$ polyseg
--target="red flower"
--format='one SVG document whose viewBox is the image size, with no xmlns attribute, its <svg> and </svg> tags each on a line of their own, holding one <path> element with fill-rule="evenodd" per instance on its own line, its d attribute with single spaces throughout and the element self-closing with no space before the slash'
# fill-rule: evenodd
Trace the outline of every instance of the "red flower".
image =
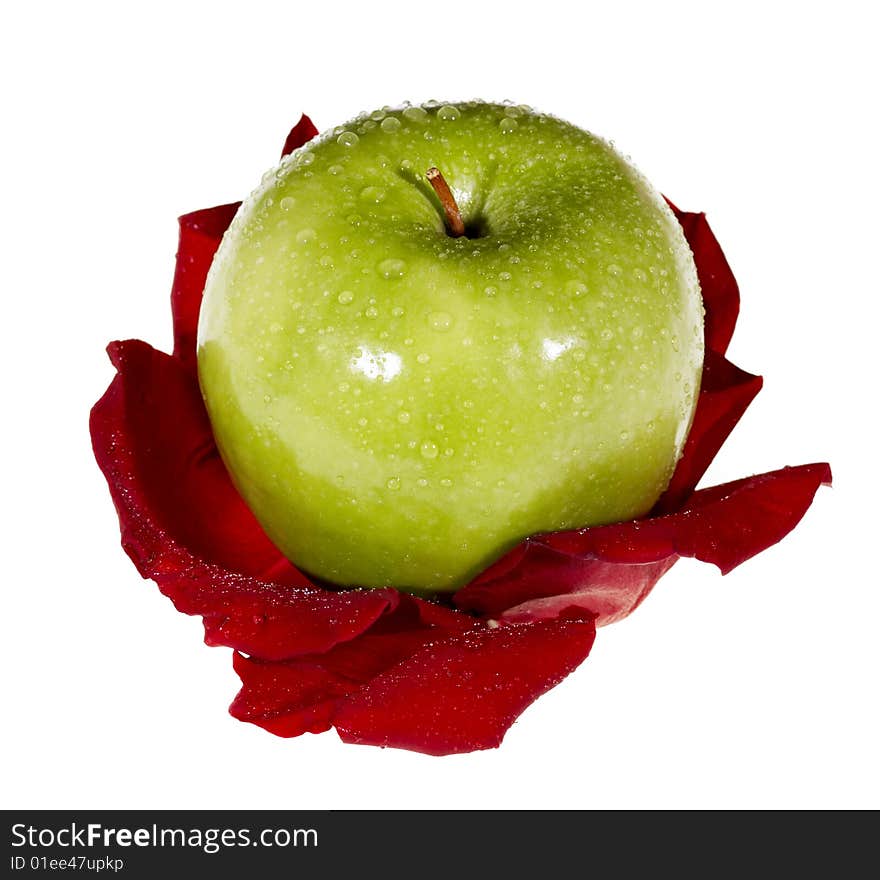
<svg viewBox="0 0 880 880">
<path fill-rule="evenodd" d="M 169 356 L 138 340 L 111 343 L 107 350 L 118 373 L 91 413 L 90 426 L 95 457 L 106 478 L 120 518 L 122 544 L 143 577 L 153 579 L 180 612 L 203 616 L 206 644 L 234 648 L 233 663 L 244 685 L 230 707 L 233 715 L 283 737 L 336 728 L 343 741 L 404 748 L 437 755 L 497 747 L 511 724 L 532 701 L 558 683 L 590 654 L 597 626 L 617 621 L 632 612 L 680 556 L 716 563 L 723 574 L 783 538 L 804 515 L 820 485 L 831 483 L 830 467 L 823 463 L 787 468 L 697 492 L 694 487 L 761 386 L 761 378 L 742 371 L 724 358 L 738 315 L 738 285 L 703 215 L 674 210 L 694 253 L 706 308 L 706 357 L 698 408 L 685 450 L 670 486 L 650 516 L 639 521 L 530 537 L 453 596 L 446 605 L 387 589 L 333 591 L 313 584 L 274 548 L 232 486 L 217 451 L 197 383 L 195 337 L 202 290 L 211 260 L 239 204 L 231 203 L 180 217 L 180 242 L 172 291 L 175 351 Z M 285 155 L 318 133 L 304 115 L 285 142 Z"/>
</svg>

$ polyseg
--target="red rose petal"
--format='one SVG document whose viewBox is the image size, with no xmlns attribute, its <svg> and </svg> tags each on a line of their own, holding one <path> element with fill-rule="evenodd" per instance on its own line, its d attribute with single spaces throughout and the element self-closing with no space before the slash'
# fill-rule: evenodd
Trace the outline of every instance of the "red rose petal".
<svg viewBox="0 0 880 880">
<path fill-rule="evenodd" d="M 653 531 L 659 540 L 668 539 L 679 556 L 690 556 L 715 565 L 725 574 L 752 557 L 778 542 L 796 526 L 810 506 L 819 487 L 833 483 L 830 465 L 823 462 L 789 467 L 697 491 L 680 512 L 643 523 L 640 527 Z"/>
<path fill-rule="evenodd" d="M 679 222 L 693 254 L 697 270 L 705 310 L 704 331 L 706 349 L 724 355 L 732 337 L 739 313 L 740 301 L 738 285 L 720 246 L 703 213 L 683 212 L 667 200 Z"/>
<path fill-rule="evenodd" d="M 278 735 L 293 736 L 329 727 L 340 701 L 389 668 L 407 658 L 429 641 L 445 638 L 445 634 L 466 631 L 474 626 L 473 618 L 461 612 L 406 594 L 399 594 L 399 604 L 356 639 L 339 644 L 324 652 L 279 663 L 256 658 L 235 657 L 235 668 L 242 680 L 242 688 L 229 709 L 235 718 L 256 724 Z"/>
<path fill-rule="evenodd" d="M 233 661 L 243 686 L 229 709 L 232 715 L 283 737 L 323 731 L 334 724 L 344 739 L 440 754 L 496 747 L 512 722 L 531 701 L 563 679 L 589 652 L 596 632 L 591 618 L 578 613 L 538 625 L 491 628 L 463 614 L 411 597 L 401 597 L 412 604 L 382 618 L 368 633 L 325 652 L 278 663 L 237 655 Z M 440 621 L 443 625 L 426 625 L 426 621 Z"/>
<path fill-rule="evenodd" d="M 598 626 L 621 619 L 637 607 L 660 577 L 680 557 L 691 557 L 718 565 L 723 574 L 782 539 L 803 517 L 820 485 L 832 482 L 829 465 L 821 463 L 783 469 L 696 492 L 682 511 L 657 518 L 532 537 L 454 596 L 455 604 L 464 610 L 516 620 L 543 619 L 575 604 L 596 614 Z"/>
<path fill-rule="evenodd" d="M 236 653 L 233 658 L 233 665 L 242 682 L 242 688 L 229 708 L 230 714 L 238 720 L 252 723 L 278 736 L 293 737 L 308 733 L 319 733 L 329 729 L 339 701 L 359 686 L 318 663 L 297 662 L 291 663 L 270 663 L 248 658 Z"/>
<path fill-rule="evenodd" d="M 167 579 L 157 578 L 160 587 L 175 603 L 179 611 L 203 615 L 206 645 L 230 647 L 266 660 L 284 660 L 307 654 L 324 651 L 358 637 L 391 609 L 396 608 L 397 594 L 392 590 L 368 592 L 348 591 L 337 593 L 316 588 L 279 588 L 276 584 L 231 576 L 214 572 L 209 580 L 190 584 L 177 577 L 169 585 Z"/>
<path fill-rule="evenodd" d="M 119 373 L 91 412 L 90 427 L 96 459 L 106 477 L 119 514 L 123 545 L 142 575 L 153 579 L 183 613 L 204 615 L 208 643 L 224 644 L 268 657 L 289 656 L 324 649 L 360 633 L 399 602 L 395 591 L 332 592 L 316 588 L 275 549 L 234 489 L 219 458 L 193 374 L 177 360 L 139 341 L 112 344 L 108 350 Z"/>
<path fill-rule="evenodd" d="M 738 368 L 721 355 L 711 350 L 706 350 L 701 387 L 692 425 L 682 454 L 669 485 L 652 511 L 652 515 L 660 515 L 678 509 L 691 494 L 729 435 L 761 388 L 763 380 Z"/>
<path fill-rule="evenodd" d="M 724 356 L 733 334 L 739 313 L 740 301 L 738 286 L 720 246 L 703 214 L 682 211 L 667 200 L 680 223 L 692 251 L 697 269 L 705 312 L 704 321 L 705 358 L 697 406 L 684 450 L 669 485 L 651 514 L 657 515 L 676 510 L 693 491 L 715 456 L 762 386 L 762 378 L 745 372 L 728 361 Z"/>
<path fill-rule="evenodd" d="M 206 278 L 215 253 L 240 204 L 236 202 L 190 213 L 179 217 L 179 241 L 171 296 L 174 340 L 174 355 L 192 370 L 196 367 L 196 338 L 200 306 Z"/>
<path fill-rule="evenodd" d="M 254 577 L 304 585 L 309 582 L 292 567 L 268 539 L 232 485 L 215 446 L 210 425 L 194 376 L 172 357 L 156 351 L 142 341 L 113 343 L 108 350 L 118 373 L 109 393 L 110 397 L 98 404 L 96 418 L 107 413 L 116 444 L 123 443 L 133 451 L 132 480 L 137 479 L 143 505 L 172 538 L 196 555 L 229 570 Z"/>
<path fill-rule="evenodd" d="M 456 606 L 473 613 L 520 621 L 556 617 L 561 611 L 573 606 L 586 609 L 596 616 L 596 626 L 602 626 L 623 619 L 638 607 L 659 579 L 677 560 L 673 556 L 650 562 L 609 562 L 592 555 L 586 542 L 571 553 L 562 551 L 540 538 L 532 538 L 517 547 L 453 597 Z"/>
<path fill-rule="evenodd" d="M 510 726 L 531 702 L 556 685 L 588 656 L 595 637 L 595 624 L 590 618 L 572 616 L 520 625 L 481 626 L 426 644 L 406 660 L 388 669 L 342 702 L 332 722 L 345 742 L 407 749 L 434 755 L 444 755 L 497 747 Z"/>
<path fill-rule="evenodd" d="M 262 659 L 237 655 L 234 659 L 234 666 L 242 681 L 242 687 L 230 707 L 230 713 L 240 720 L 256 724 L 278 735 L 293 736 L 329 728 L 339 707 L 346 698 L 360 689 L 373 678 L 410 656 L 432 638 L 444 638 L 444 630 L 417 626 L 413 628 L 389 632 L 370 631 L 321 653 L 280 662 L 268 662 Z"/>
<path fill-rule="evenodd" d="M 314 138 L 318 134 L 318 130 L 314 125 L 309 117 L 303 114 L 298 122 L 291 130 L 287 137 L 281 154 L 282 158 Z"/>
</svg>

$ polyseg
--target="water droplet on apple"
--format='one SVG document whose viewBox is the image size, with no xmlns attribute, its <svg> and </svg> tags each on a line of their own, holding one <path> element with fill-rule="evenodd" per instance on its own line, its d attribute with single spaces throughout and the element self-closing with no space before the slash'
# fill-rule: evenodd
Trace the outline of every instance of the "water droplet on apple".
<svg viewBox="0 0 880 880">
<path fill-rule="evenodd" d="M 377 317 L 379 313 L 377 308 L 374 306 L 370 306 L 364 311 L 365 316 L 369 318 L 373 318 Z"/>
<path fill-rule="evenodd" d="M 449 488 L 453 486 L 453 481 L 448 478 L 444 478 L 439 481 L 441 486 L 445 488 Z"/>
<path fill-rule="evenodd" d="M 565 283 L 565 290 L 569 295 L 577 297 L 585 295 L 588 291 L 586 284 L 577 280 L 572 280 Z"/>
<path fill-rule="evenodd" d="M 402 317 L 405 313 L 405 309 L 400 306 L 396 306 L 392 308 L 391 313 L 393 317 Z"/>
<path fill-rule="evenodd" d="M 516 119 L 508 117 L 505 117 L 500 121 L 499 126 L 500 131 L 504 134 L 509 134 L 516 130 L 518 126 Z"/>
<path fill-rule="evenodd" d="M 359 142 L 359 138 L 356 133 L 349 131 L 344 131 L 337 137 L 337 142 L 340 146 L 347 147 L 355 147 Z"/>
<path fill-rule="evenodd" d="M 496 296 L 498 291 L 496 287 L 490 285 L 485 288 L 484 292 L 487 297 L 492 297 Z"/>
<path fill-rule="evenodd" d="M 398 131 L 401 129 L 402 125 L 399 119 L 393 116 L 390 116 L 382 120 L 380 127 L 385 133 L 393 133 Z"/>
<path fill-rule="evenodd" d="M 438 332 L 443 332 L 447 331 L 453 326 L 454 322 L 452 315 L 444 311 L 437 311 L 429 313 L 427 321 L 431 329 Z"/>
<path fill-rule="evenodd" d="M 312 242 L 316 239 L 316 233 L 314 229 L 308 228 L 304 228 L 297 233 L 296 238 L 297 242 L 301 244 L 308 244 Z"/>
<path fill-rule="evenodd" d="M 339 293 L 337 300 L 340 304 L 344 305 L 348 305 L 353 301 L 354 297 L 353 291 L 346 290 Z"/>
<path fill-rule="evenodd" d="M 391 477 L 386 483 L 386 487 L 390 490 L 395 491 L 400 489 L 401 482 L 398 477 Z"/>
<path fill-rule="evenodd" d="M 460 118 L 460 111 L 453 105 L 444 105 L 438 109 L 437 114 L 438 118 L 444 121 L 454 121 Z"/>
<path fill-rule="evenodd" d="M 284 211 L 290 211 L 294 207 L 295 203 L 295 198 L 287 196 L 280 200 L 279 204 L 280 208 Z"/>
<path fill-rule="evenodd" d="M 515 106 L 513 105 L 505 107 L 504 113 L 506 117 L 511 118 L 515 118 L 521 116 L 524 110 L 519 106 Z"/>
<path fill-rule="evenodd" d="M 344 168 L 341 164 L 333 164 L 327 168 L 329 174 L 336 176 L 344 172 Z"/>
<path fill-rule="evenodd" d="M 511 272 L 503 271 L 498 273 L 498 280 L 504 282 L 510 281 L 512 277 Z"/>
<path fill-rule="evenodd" d="M 422 352 L 417 355 L 417 362 L 421 364 L 427 364 L 430 360 L 430 354 Z"/>
<path fill-rule="evenodd" d="M 399 423 L 404 424 L 408 424 L 411 420 L 411 414 L 407 411 L 403 410 L 398 413 L 397 419 Z"/>
<path fill-rule="evenodd" d="M 401 278 L 405 273 L 406 269 L 406 265 L 404 261 L 396 258 L 389 258 L 379 263 L 378 268 L 379 273 L 384 279 L 391 280 Z"/>
<path fill-rule="evenodd" d="M 430 460 L 436 459 L 439 453 L 439 448 L 436 443 L 429 441 L 424 441 L 420 447 L 420 453 L 423 458 Z"/>
<path fill-rule="evenodd" d="M 616 264 L 612 263 L 607 266 L 607 271 L 612 275 L 616 276 L 620 275 L 622 271 L 620 266 Z"/>
<path fill-rule="evenodd" d="M 363 201 L 379 204 L 386 198 L 386 193 L 383 188 L 375 186 L 368 186 L 361 190 L 360 196 Z"/>
<path fill-rule="evenodd" d="M 424 122 L 427 118 L 427 113 L 423 108 L 416 106 L 406 108 L 403 112 L 403 116 L 408 120 L 414 122 Z"/>
</svg>

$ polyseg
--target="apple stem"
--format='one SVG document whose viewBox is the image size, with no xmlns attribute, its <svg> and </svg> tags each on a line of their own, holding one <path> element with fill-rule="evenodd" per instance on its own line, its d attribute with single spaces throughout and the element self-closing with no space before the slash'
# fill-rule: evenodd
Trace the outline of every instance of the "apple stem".
<svg viewBox="0 0 880 880">
<path fill-rule="evenodd" d="M 443 208 L 445 215 L 447 230 L 452 237 L 462 237 L 465 233 L 465 228 L 459 208 L 449 187 L 442 174 L 437 167 L 430 167 L 426 173 L 427 178 L 438 197 Z"/>
</svg>

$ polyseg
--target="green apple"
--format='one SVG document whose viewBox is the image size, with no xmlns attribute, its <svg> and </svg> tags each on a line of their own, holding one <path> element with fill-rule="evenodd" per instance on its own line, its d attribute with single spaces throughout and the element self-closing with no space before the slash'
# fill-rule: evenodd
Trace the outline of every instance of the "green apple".
<svg viewBox="0 0 880 880">
<path fill-rule="evenodd" d="M 220 451 L 235 484 L 271 539 L 295 565 L 320 580 L 346 586 L 392 587 L 417 592 L 450 591 L 460 587 L 527 535 L 638 518 L 650 509 L 669 482 L 692 420 L 703 360 L 702 303 L 692 254 L 669 207 L 640 173 L 607 142 L 560 119 L 524 107 L 479 102 L 432 104 L 368 113 L 323 134 L 282 161 L 241 207 L 220 246 L 207 281 L 199 325 L 198 364 L 201 387 Z M 452 204 L 437 196 L 445 179 Z M 453 235 L 456 209 L 465 234 Z"/>
</svg>

